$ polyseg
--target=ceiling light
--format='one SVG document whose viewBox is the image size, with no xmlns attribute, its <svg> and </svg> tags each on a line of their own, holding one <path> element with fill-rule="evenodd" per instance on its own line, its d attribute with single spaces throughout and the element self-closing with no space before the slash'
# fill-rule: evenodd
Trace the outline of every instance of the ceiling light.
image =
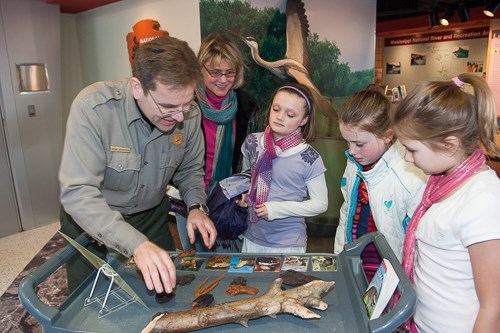
<svg viewBox="0 0 500 333">
<path fill-rule="evenodd" d="M 447 8 L 443 16 L 439 21 L 441 25 L 445 25 L 445 26 L 449 25 L 449 22 L 454 13 L 454 9 L 452 8 Z"/>
<path fill-rule="evenodd" d="M 489 1 L 488 1 L 483 11 L 483 12 L 486 16 L 493 17 L 494 17 L 495 12 L 497 11 L 500 6 L 500 0 L 491 0 Z"/>
</svg>

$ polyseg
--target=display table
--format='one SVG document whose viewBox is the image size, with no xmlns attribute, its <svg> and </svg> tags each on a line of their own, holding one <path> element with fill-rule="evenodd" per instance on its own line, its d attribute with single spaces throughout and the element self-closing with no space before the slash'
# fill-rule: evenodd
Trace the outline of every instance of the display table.
<svg viewBox="0 0 500 333">
<path fill-rule="evenodd" d="M 41 324 L 45 333 L 56 332 L 140 332 L 158 312 L 175 312 L 191 309 L 195 288 L 207 277 L 212 281 L 223 274 L 224 277 L 212 292 L 215 304 L 259 296 L 266 292 L 273 282 L 284 271 L 276 272 L 254 271 L 250 273 L 231 273 L 228 269 L 214 270 L 206 269 L 207 259 L 216 253 L 197 253 L 196 257 L 206 258 L 198 271 L 177 271 L 178 275 L 195 274 L 195 279 L 190 284 L 176 287 L 174 299 L 164 304 L 156 303 L 155 296 L 148 294 L 140 274 L 132 267 L 126 265 L 126 259 L 121 256 L 108 256 L 108 262 L 125 280 L 146 304 L 147 308 L 134 300 L 120 288 L 114 285 L 109 294 L 104 311 L 100 311 L 109 285 L 109 280 L 103 277 L 98 278 L 92 298 L 88 299 L 95 279 L 96 271 L 83 283 L 57 308 L 48 306 L 38 299 L 35 288 L 71 257 L 80 254 L 69 245 L 23 280 L 19 288 L 19 296 L 22 304 Z M 335 281 L 335 286 L 322 298 L 329 306 L 325 311 L 311 309 L 322 318 L 305 320 L 289 314 L 279 314 L 276 318 L 264 317 L 248 321 L 249 328 L 236 324 L 226 324 L 202 330 L 202 332 L 305 332 L 391 332 L 407 319 L 413 311 L 416 300 L 416 295 L 394 254 L 390 249 L 384 237 L 378 233 L 372 233 L 347 246 L 339 256 L 328 254 L 299 254 L 311 258 L 315 256 L 333 257 L 336 264 L 336 271 L 313 271 L 313 263 L 310 259 L 305 274 L 312 275 L 326 281 Z M 400 301 L 391 311 L 375 320 L 368 320 L 362 299 L 362 295 L 367 288 L 367 281 L 360 265 L 359 255 L 364 247 L 374 241 L 382 256 L 390 260 L 400 278 L 398 289 L 401 295 Z M 256 296 L 246 295 L 229 296 L 223 290 L 238 276 L 243 276 L 247 281 L 247 285 L 258 288 L 259 292 Z M 253 257 L 257 258 L 263 254 L 231 254 L 223 253 L 222 255 Z M 85 244 L 89 241 L 82 236 L 76 240 L 81 244 Z M 281 257 L 281 264 L 286 255 L 265 255 Z M 176 258 L 174 263 L 179 264 L 181 259 Z M 293 287 L 282 285 L 288 289 Z"/>
</svg>

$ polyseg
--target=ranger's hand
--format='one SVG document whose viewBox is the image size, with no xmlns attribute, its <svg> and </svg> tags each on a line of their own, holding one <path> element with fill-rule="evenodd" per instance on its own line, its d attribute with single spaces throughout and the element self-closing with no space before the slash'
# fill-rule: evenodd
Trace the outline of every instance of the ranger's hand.
<svg viewBox="0 0 500 333">
<path fill-rule="evenodd" d="M 203 239 L 205 246 L 210 249 L 215 242 L 217 236 L 217 232 L 215 227 L 213 223 L 207 215 L 197 209 L 193 209 L 189 214 L 187 220 L 187 224 L 186 226 L 191 245 L 195 240 L 195 231 L 197 230 L 201 235 Z"/>
<path fill-rule="evenodd" d="M 158 293 L 162 293 L 164 291 L 167 293 L 171 293 L 176 284 L 176 268 L 168 253 L 150 241 L 145 241 L 135 249 L 133 254 L 134 260 L 143 277 L 148 290 L 154 290 Z"/>
</svg>

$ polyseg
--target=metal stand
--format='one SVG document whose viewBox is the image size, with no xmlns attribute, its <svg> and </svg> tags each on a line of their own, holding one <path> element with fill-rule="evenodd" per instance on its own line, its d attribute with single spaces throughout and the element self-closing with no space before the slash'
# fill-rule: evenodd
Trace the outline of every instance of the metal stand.
<svg viewBox="0 0 500 333">
<path fill-rule="evenodd" d="M 113 270 L 109 264 L 104 264 L 99 268 L 95 279 L 89 296 L 86 301 L 90 302 L 91 299 L 101 272 L 106 276 L 111 279 L 100 311 L 99 310 L 99 314 L 102 314 L 109 296 L 110 291 L 115 279 L 116 278 L 114 277 L 119 275 Z"/>
</svg>

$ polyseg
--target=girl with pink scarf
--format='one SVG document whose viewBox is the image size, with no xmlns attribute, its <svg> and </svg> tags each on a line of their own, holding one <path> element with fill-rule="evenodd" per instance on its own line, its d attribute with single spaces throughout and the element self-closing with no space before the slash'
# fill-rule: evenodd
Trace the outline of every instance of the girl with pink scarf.
<svg viewBox="0 0 500 333">
<path fill-rule="evenodd" d="M 248 207 L 249 221 L 244 240 L 242 252 L 267 253 L 301 253 L 306 252 L 307 237 L 306 233 L 305 216 L 313 216 L 326 211 L 328 204 L 328 193 L 324 174 L 326 170 L 320 155 L 309 143 L 315 138 L 315 117 L 311 95 L 307 87 L 297 84 L 290 84 L 281 87 L 273 94 L 267 116 L 268 124 L 264 132 L 254 133 L 247 137 L 242 147 L 244 161 L 251 170 L 251 184 L 249 193 L 239 204 Z"/>
<path fill-rule="evenodd" d="M 487 84 L 481 77 L 467 73 L 446 82 L 426 82 L 419 85 L 399 104 L 392 117 L 393 127 L 399 139 L 406 149 L 405 160 L 412 162 L 430 176 L 422 201 L 416 210 L 408 226 L 403 248 L 403 268 L 414 283 L 417 293 L 417 305 L 411 326 L 411 332 L 500 332 L 500 181 L 495 172 L 485 165 L 486 155 L 499 157 L 499 148 L 495 145 L 496 115 L 494 100 Z M 466 83 L 472 85 L 474 96 L 461 89 Z"/>
</svg>

